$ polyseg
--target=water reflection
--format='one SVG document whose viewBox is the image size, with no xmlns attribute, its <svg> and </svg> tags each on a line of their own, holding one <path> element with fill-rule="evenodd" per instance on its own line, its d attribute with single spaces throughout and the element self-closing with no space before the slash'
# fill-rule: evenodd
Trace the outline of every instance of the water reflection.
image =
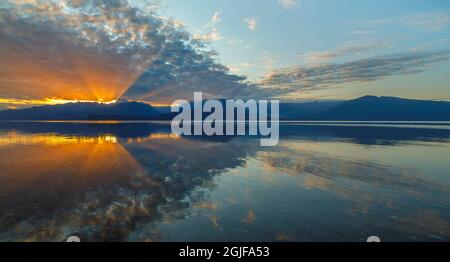
<svg viewBox="0 0 450 262">
<path fill-rule="evenodd" d="M 229 240 L 280 241 L 362 241 L 369 235 L 380 235 L 387 241 L 446 240 L 450 239 L 449 206 L 450 163 L 444 160 L 450 156 L 450 130 L 445 128 L 400 128 L 396 127 L 308 125 L 289 124 L 281 126 L 281 141 L 278 147 L 264 148 L 259 146 L 259 139 L 248 137 L 235 137 L 223 139 L 180 137 L 172 135 L 168 123 L 10 123 L 0 123 L 0 241 L 62 241 L 69 235 L 78 234 L 83 240 L 98 241 L 186 241 Z"/>
</svg>

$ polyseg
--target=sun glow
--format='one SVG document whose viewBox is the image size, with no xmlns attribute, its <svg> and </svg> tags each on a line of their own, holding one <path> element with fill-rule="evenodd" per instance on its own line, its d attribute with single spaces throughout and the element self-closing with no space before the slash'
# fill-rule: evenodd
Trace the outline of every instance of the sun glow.
<svg viewBox="0 0 450 262">
<path fill-rule="evenodd" d="M 164 103 L 150 103 L 151 106 L 156 107 L 171 107 L 173 105 L 175 104 L 170 104 L 166 103 L 162 104 Z M 142 102 L 145 103 L 149 103 L 147 102 Z"/>
<path fill-rule="evenodd" d="M 77 102 L 86 103 L 95 103 L 108 104 L 112 104 L 117 102 L 117 100 L 111 100 L 107 101 L 102 99 L 94 100 L 87 100 L 65 99 L 55 98 L 33 99 L 16 99 L 0 98 L 0 104 L 17 105 L 21 105 L 25 106 L 30 105 L 55 105 L 71 103 L 79 103 Z"/>
<path fill-rule="evenodd" d="M 91 103 L 108 104 L 112 104 L 122 101 L 116 99 L 112 100 L 96 99 L 98 100 L 82 99 L 72 99 L 54 98 L 32 99 L 26 99 L 4 98 L 0 98 L 0 105 L 6 105 L 6 109 L 18 109 L 30 107 L 35 106 L 54 105 L 58 105 L 70 103 Z M 148 104 L 156 108 L 161 107 L 170 107 L 174 104 L 164 103 L 153 103 L 148 101 L 128 100 L 124 101 L 131 102 L 136 102 Z"/>
</svg>

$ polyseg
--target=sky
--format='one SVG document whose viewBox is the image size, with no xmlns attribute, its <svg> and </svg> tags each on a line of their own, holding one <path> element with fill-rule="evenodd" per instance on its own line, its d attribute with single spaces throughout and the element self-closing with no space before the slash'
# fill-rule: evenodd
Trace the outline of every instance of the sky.
<svg viewBox="0 0 450 262">
<path fill-rule="evenodd" d="M 110 102 L 121 98 L 161 105 L 171 104 L 175 100 L 192 98 L 194 91 L 202 91 L 208 98 L 279 99 L 286 101 L 336 100 L 357 98 L 364 95 L 393 96 L 408 98 L 450 101 L 450 1 L 442 0 L 192 0 L 65 0 L 59 1 L 17 0 L 0 2 L 0 108 L 17 108 L 45 104 L 55 104 L 76 101 L 97 101 Z"/>
</svg>

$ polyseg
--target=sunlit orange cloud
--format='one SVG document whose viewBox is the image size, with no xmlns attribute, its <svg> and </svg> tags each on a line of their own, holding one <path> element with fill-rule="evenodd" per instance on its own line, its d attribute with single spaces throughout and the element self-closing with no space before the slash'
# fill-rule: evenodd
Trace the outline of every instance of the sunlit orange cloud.
<svg viewBox="0 0 450 262">
<path fill-rule="evenodd" d="M 117 100 L 138 75 L 139 71 L 134 71 L 128 62 L 119 57 L 97 57 L 84 54 L 75 55 L 71 56 L 60 54 L 61 57 L 31 57 L 24 55 L 18 58 L 13 55 L 8 55 L 4 58 L 0 72 L 0 95 L 5 98 L 0 99 L 0 103 L 22 105 L 27 105 L 58 104 L 77 101 L 88 102 L 111 102 Z"/>
<path fill-rule="evenodd" d="M 192 39 L 191 34 L 170 19 L 164 18 L 152 12 L 139 12 L 126 1 L 118 1 L 111 4 L 98 5 L 96 1 L 33 1 L 25 0 L 26 4 L 11 3 L 9 7 L 0 10 L 0 98 L 15 100 L 13 104 L 1 103 L 0 108 L 30 106 L 34 104 L 51 104 L 68 101 L 112 101 L 120 99 L 139 100 L 154 104 L 166 106 L 177 99 L 190 99 L 193 90 L 203 91 L 213 97 L 234 97 L 238 93 L 247 96 L 254 93 L 244 82 L 247 78 L 230 74 L 225 66 L 214 62 L 214 52 L 204 50 L 204 43 L 198 40 Z"/>
<path fill-rule="evenodd" d="M 4 16 L 5 26 L 0 29 L 0 52 L 1 56 L 0 67 L 0 104 L 15 105 L 30 105 L 57 104 L 76 101 L 110 102 L 119 99 L 122 95 L 148 65 L 151 59 L 148 55 L 143 55 L 138 59 L 134 57 L 132 53 L 119 52 L 114 47 L 89 44 L 70 31 L 61 32 L 54 28 L 52 24 L 45 25 L 43 32 L 36 24 L 36 28 L 30 27 L 32 25 L 17 23 L 17 18 Z"/>
</svg>

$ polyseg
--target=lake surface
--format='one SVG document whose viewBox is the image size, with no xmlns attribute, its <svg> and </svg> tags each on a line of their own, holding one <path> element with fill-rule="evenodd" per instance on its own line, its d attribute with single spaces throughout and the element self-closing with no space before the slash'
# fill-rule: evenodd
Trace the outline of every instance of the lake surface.
<svg viewBox="0 0 450 262">
<path fill-rule="evenodd" d="M 384 241 L 450 241 L 450 123 L 343 123 L 327 122 L 283 123 L 280 128 L 280 144 L 275 147 L 260 147 L 258 137 L 179 137 L 171 134 L 168 123 L 131 122 L 0 122 L 0 241 L 64 241 L 69 235 L 77 235 L 84 241 L 365 241 L 368 236 L 377 235 Z"/>
</svg>

